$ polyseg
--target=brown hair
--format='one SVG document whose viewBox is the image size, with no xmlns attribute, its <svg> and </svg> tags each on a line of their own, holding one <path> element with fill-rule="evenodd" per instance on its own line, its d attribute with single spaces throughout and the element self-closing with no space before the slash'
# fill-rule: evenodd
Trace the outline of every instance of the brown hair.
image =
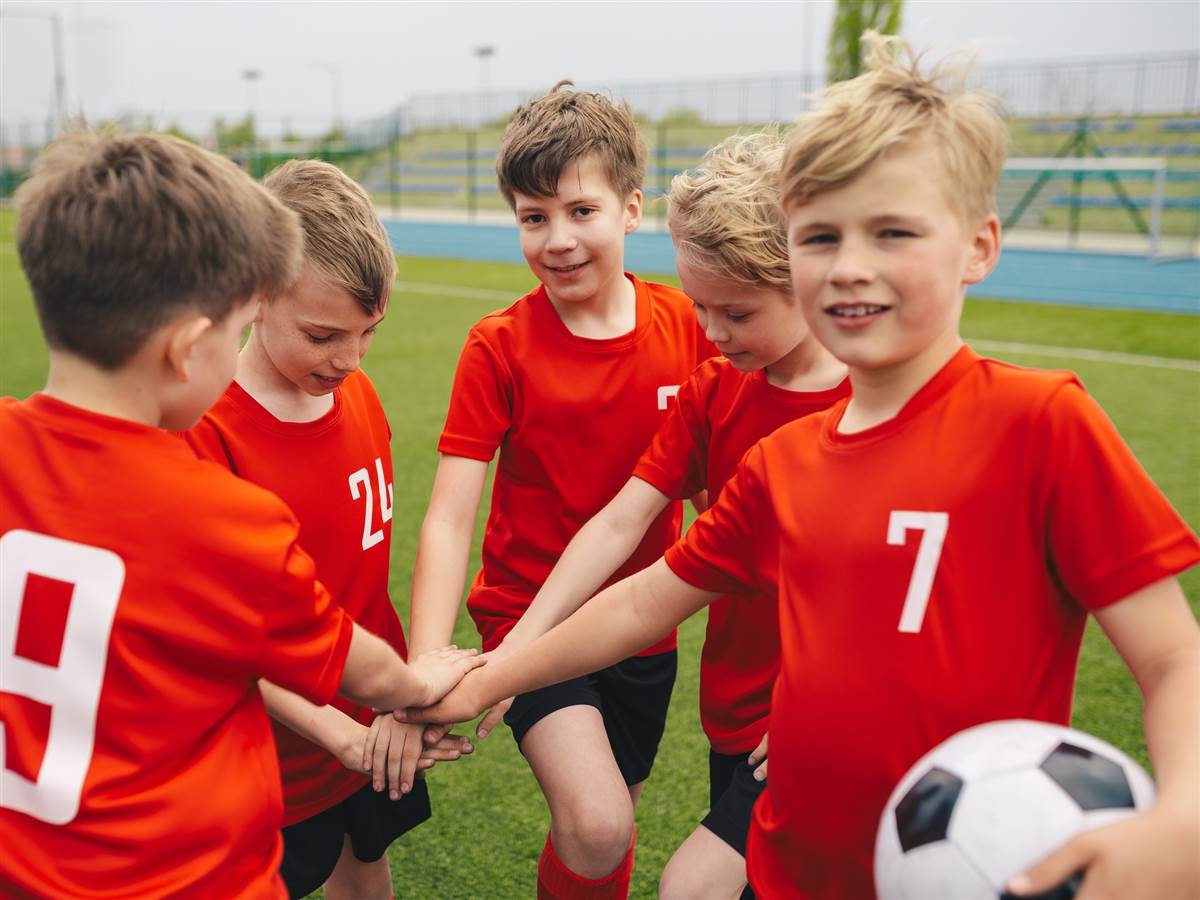
<svg viewBox="0 0 1200 900">
<path fill-rule="evenodd" d="M 497 156 L 496 167 L 500 192 L 512 208 L 515 192 L 542 197 L 554 196 L 563 170 L 573 161 L 595 153 L 603 163 L 611 187 L 622 198 L 641 188 L 644 179 L 647 148 L 627 102 L 616 103 L 599 93 L 561 90 L 573 83 L 566 80 L 559 82 L 546 94 L 518 108 L 506 128 Z"/>
<path fill-rule="evenodd" d="M 779 202 L 779 171 L 783 155 L 783 144 L 777 129 L 771 128 L 751 134 L 731 136 L 708 151 L 696 167 L 673 177 L 668 194 L 670 231 L 679 254 L 685 255 L 689 262 L 724 278 L 755 287 L 767 287 L 788 295 L 792 293 L 786 235 L 787 224 Z"/>
<path fill-rule="evenodd" d="M 217 322 L 256 293 L 280 288 L 295 279 L 300 261 L 301 237 L 297 217 L 228 160 L 182 140 L 162 134 L 123 136 L 75 130 L 52 142 L 36 159 L 30 178 L 18 190 L 17 246 L 48 345 L 87 359 L 109 371 L 119 368 L 142 347 L 148 337 L 184 310 L 193 309 Z"/>
<path fill-rule="evenodd" d="M 801 117 L 790 135 L 782 172 L 782 194 L 784 207 L 803 203 L 822 192 L 847 184 L 865 171 L 890 148 L 904 142 L 929 140 L 940 157 L 946 178 L 945 192 L 951 206 L 973 224 L 995 211 L 995 190 L 1007 150 L 1007 135 L 1000 101 L 980 91 L 965 89 L 965 69 L 937 67 L 927 76 L 920 72 L 919 61 L 906 41 L 868 31 L 862 39 L 869 52 L 866 72 L 857 78 L 827 87 L 817 108 Z"/>
<path fill-rule="evenodd" d="M 321 160 L 305 159 L 286 162 L 266 176 L 262 185 L 299 215 L 304 236 L 304 257 L 328 283 L 344 290 L 356 299 L 367 313 L 373 314 L 386 304 L 396 274 L 396 259 L 388 236 L 365 190 L 335 166 Z"/>
</svg>

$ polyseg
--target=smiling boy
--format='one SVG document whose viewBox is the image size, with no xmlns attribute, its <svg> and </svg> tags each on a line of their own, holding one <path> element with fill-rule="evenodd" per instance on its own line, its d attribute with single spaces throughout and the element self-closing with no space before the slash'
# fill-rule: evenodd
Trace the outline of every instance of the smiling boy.
<svg viewBox="0 0 1200 900">
<path fill-rule="evenodd" d="M 470 676 L 428 720 L 457 719 L 502 697 L 600 665 L 665 632 L 721 593 L 756 587 L 778 593 L 782 665 L 771 701 L 769 786 L 755 808 L 746 854 L 750 884 L 759 898 L 872 897 L 874 833 L 889 792 L 918 757 L 964 727 L 1018 717 L 1069 724 L 1077 660 L 1088 614 L 1095 616 L 1144 694 L 1144 731 L 1160 792 L 1152 810 L 1081 836 L 1008 885 L 1016 893 L 1044 892 L 1086 868 L 1080 897 L 1191 897 L 1200 894 L 1194 849 L 1200 837 L 1200 631 L 1174 575 L 1200 561 L 1200 542 L 1144 472 L 1111 423 L 1071 373 L 1024 369 L 980 357 L 964 344 L 958 329 L 966 289 L 992 271 L 1000 251 L 994 195 L 1006 144 L 1006 128 L 987 97 L 926 77 L 901 41 L 868 35 L 868 73 L 832 87 L 791 133 L 781 175 L 793 290 L 816 337 L 848 366 L 853 394 L 828 410 L 786 425 L 751 448 L 719 498 L 660 562 L 600 594 L 561 625 L 478 677 Z"/>
<path fill-rule="evenodd" d="M 644 282 L 623 271 L 624 240 L 641 222 L 645 147 L 629 109 L 598 94 L 561 90 L 565 82 L 515 112 L 496 159 L 500 190 L 515 212 L 523 256 L 541 284 L 511 307 L 486 317 L 472 328 L 458 363 L 445 427 L 438 445 L 441 456 L 421 534 L 413 581 L 411 641 L 415 653 L 450 638 L 461 600 L 472 534 L 490 460 L 500 451 L 479 571 L 466 603 L 487 649 L 496 647 L 524 612 L 572 535 L 616 493 L 660 424 L 679 385 L 713 349 L 695 323 L 690 301 L 678 289 Z M 634 807 L 661 739 L 677 664 L 673 632 L 602 671 L 517 698 L 504 717 L 548 800 L 552 823 L 538 867 L 538 897 L 625 897 L 633 862 Z M 681 506 L 674 502 L 661 511 L 616 578 L 635 571 L 655 560 L 680 533 Z"/>
</svg>

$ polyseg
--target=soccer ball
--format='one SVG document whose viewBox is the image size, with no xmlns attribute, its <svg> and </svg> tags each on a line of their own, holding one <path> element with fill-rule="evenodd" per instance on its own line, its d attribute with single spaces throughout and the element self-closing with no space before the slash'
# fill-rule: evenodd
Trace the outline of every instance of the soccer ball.
<svg viewBox="0 0 1200 900">
<path fill-rule="evenodd" d="M 1119 821 L 1150 807 L 1154 798 L 1154 784 L 1144 770 L 1120 751 L 1098 738 L 1066 727 L 1028 720 L 1008 720 L 982 724 L 954 735 L 920 759 L 896 786 L 882 814 L 875 849 L 875 884 L 880 900 L 925 900 L 935 898 L 994 900 L 1005 895 L 1004 884 L 1077 834 Z M 1077 877 L 1050 895 L 1060 900 L 1074 896 Z"/>
</svg>

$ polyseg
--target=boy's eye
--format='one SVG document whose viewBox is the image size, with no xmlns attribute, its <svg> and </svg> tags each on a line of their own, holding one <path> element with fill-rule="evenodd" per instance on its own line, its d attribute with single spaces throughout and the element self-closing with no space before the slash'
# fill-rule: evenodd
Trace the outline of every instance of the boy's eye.
<svg viewBox="0 0 1200 900">
<path fill-rule="evenodd" d="M 306 332 L 306 335 L 311 342 L 318 344 L 324 344 L 329 342 L 333 339 L 333 334 L 323 335 L 318 335 Z"/>
<path fill-rule="evenodd" d="M 888 228 L 881 231 L 879 236 L 886 238 L 901 238 L 914 236 L 912 232 L 904 229 L 896 228 Z"/>
<path fill-rule="evenodd" d="M 582 217 L 586 217 L 592 215 L 596 212 L 596 208 L 586 207 L 580 207 L 575 209 L 575 215 Z"/>
<path fill-rule="evenodd" d="M 521 218 L 521 224 L 539 224 L 544 221 L 544 217 L 540 214 L 530 214 Z"/>
<path fill-rule="evenodd" d="M 837 239 L 836 235 L 829 233 L 815 233 L 802 239 L 802 244 L 807 245 L 836 243 Z"/>
<path fill-rule="evenodd" d="M 727 314 L 727 318 L 733 322 L 743 322 L 749 319 L 751 315 L 750 313 L 735 313 L 731 312 Z"/>
</svg>

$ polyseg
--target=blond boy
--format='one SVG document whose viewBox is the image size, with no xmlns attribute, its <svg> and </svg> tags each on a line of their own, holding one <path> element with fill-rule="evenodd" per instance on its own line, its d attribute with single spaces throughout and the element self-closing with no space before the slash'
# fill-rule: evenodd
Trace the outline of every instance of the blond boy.
<svg viewBox="0 0 1200 900">
<path fill-rule="evenodd" d="M 770 733 L 771 778 L 754 816 L 746 858 L 751 886 L 759 897 L 870 897 L 875 828 L 889 791 L 914 761 L 949 735 L 983 721 L 1021 717 L 1068 723 L 1080 640 L 1090 611 L 1112 640 L 1144 692 L 1146 736 L 1161 793 L 1153 810 L 1082 837 L 1009 886 L 1023 893 L 1047 889 L 1086 867 L 1081 896 L 1180 897 L 1200 894 L 1194 852 L 1200 829 L 1195 799 L 1200 788 L 1200 633 L 1174 575 L 1200 561 L 1200 542 L 1142 470 L 1111 424 L 1070 373 L 1027 370 L 981 358 L 964 345 L 957 329 L 966 287 L 990 273 L 1000 250 L 993 196 L 1007 140 L 1004 125 L 985 97 L 941 86 L 896 52 L 898 44 L 875 39 L 867 75 L 834 87 L 794 131 L 782 172 L 793 286 L 816 337 L 849 367 L 853 395 L 825 412 L 784 427 L 753 447 L 717 501 L 662 561 L 597 597 L 560 627 L 459 690 L 465 702 L 440 714 L 457 719 L 472 707 L 600 664 L 665 631 L 723 591 L 777 582 L 783 665 L 773 698 Z"/>
</svg>

